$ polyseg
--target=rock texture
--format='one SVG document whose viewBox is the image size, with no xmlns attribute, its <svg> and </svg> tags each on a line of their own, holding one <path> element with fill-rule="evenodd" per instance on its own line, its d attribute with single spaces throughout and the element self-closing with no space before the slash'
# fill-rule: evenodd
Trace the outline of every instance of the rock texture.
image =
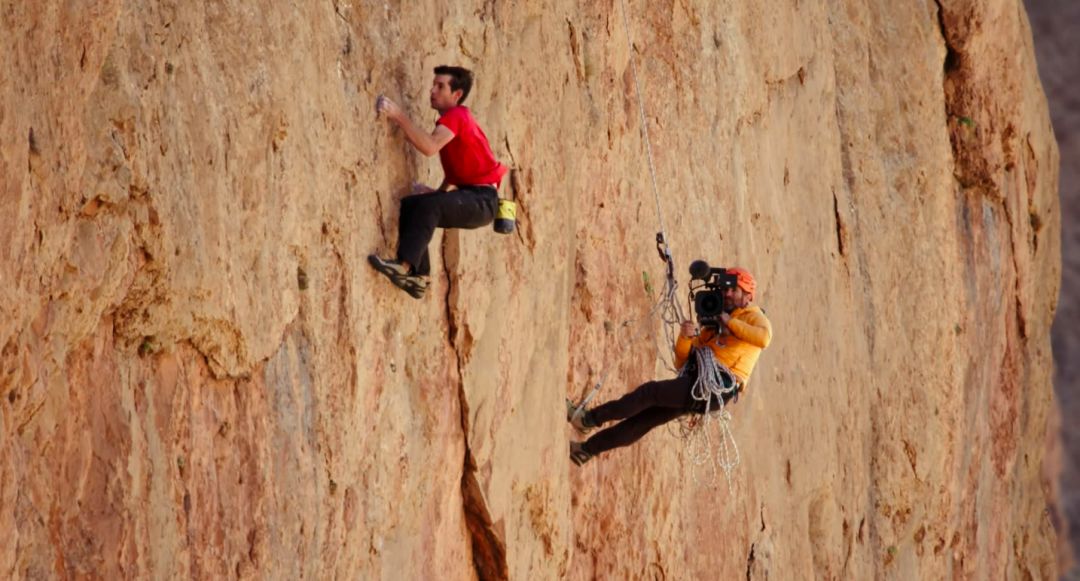
<svg viewBox="0 0 1080 581">
<path fill-rule="evenodd" d="M 1062 257 L 1062 283 L 1060 303 L 1053 328 L 1053 340 L 1056 366 L 1055 395 L 1060 410 L 1059 417 L 1070 418 L 1080 417 L 1080 360 L 1076 355 L 1080 350 L 1080 249 L 1080 161 L 1080 85 L 1076 73 L 1076 63 L 1080 61 L 1080 45 L 1075 42 L 1080 29 L 1080 4 L 1063 0 L 1027 0 L 1041 77 L 1047 93 L 1055 135 L 1061 151 Z M 1070 580 L 1080 581 L 1080 568 L 1075 561 L 1080 552 L 1080 428 L 1074 420 L 1058 423 L 1063 428 L 1058 441 L 1051 439 L 1052 455 L 1060 461 L 1053 464 L 1051 472 L 1060 475 L 1058 508 L 1061 512 L 1057 523 L 1062 530 L 1062 561 L 1072 561 Z"/>
<path fill-rule="evenodd" d="M 706 2 L 697 0 L 630 1 L 635 50 L 627 52 L 618 2 L 218 2 L 201 4 L 105 0 L 86 6 L 49 2 L 0 4 L 0 572 L 10 578 L 725 579 L 1048 579 L 1055 575 L 1055 538 L 1039 476 L 1051 393 L 1050 331 L 1060 275 L 1057 156 L 1023 6 L 1016 0 Z M 643 315 L 650 303 L 639 273 L 663 273 L 651 244 L 657 226 L 628 60 L 638 58 L 668 232 L 681 274 L 694 257 L 754 270 L 777 335 L 734 413 L 742 460 L 731 492 L 695 484 L 681 443 L 663 430 L 577 470 L 567 461 L 562 399 L 580 393 L 609 366 L 606 399 L 665 372 L 655 342 L 628 339 L 618 322 Z M 440 234 L 432 245 L 437 272 L 429 298 L 414 302 L 372 273 L 364 256 L 395 244 L 398 200 L 412 180 L 438 182 L 438 164 L 415 154 L 372 109 L 378 92 L 399 98 L 417 120 L 432 120 L 424 100 L 432 66 L 453 61 L 476 69 L 478 83 L 469 101 L 501 158 L 515 169 L 504 192 L 519 201 L 520 229 L 510 238 L 483 231 Z"/>
</svg>

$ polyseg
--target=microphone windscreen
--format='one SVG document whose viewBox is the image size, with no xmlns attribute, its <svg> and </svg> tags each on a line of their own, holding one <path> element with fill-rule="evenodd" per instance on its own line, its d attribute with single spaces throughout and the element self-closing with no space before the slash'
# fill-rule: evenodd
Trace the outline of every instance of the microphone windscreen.
<svg viewBox="0 0 1080 581">
<path fill-rule="evenodd" d="M 708 278 L 711 270 L 709 264 L 703 260 L 694 260 L 689 267 L 689 272 L 692 278 L 704 280 Z"/>
</svg>

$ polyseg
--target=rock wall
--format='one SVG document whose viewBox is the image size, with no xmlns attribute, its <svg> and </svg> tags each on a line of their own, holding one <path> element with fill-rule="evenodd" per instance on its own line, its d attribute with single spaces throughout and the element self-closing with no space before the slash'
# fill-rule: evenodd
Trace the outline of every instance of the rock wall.
<svg viewBox="0 0 1080 581">
<path fill-rule="evenodd" d="M 1080 429 L 1072 421 L 1061 421 L 1061 418 L 1076 418 L 1080 412 L 1080 362 L 1075 355 L 1080 349 L 1080 330 L 1076 324 L 1080 317 L 1080 200 L 1080 166 L 1076 162 L 1080 157 L 1080 84 L 1075 73 L 1075 64 L 1080 58 L 1080 46 L 1074 40 L 1080 29 L 1080 4 L 1062 0 L 1025 0 L 1029 11 L 1040 74 L 1048 98 L 1055 136 L 1061 151 L 1060 186 L 1062 225 L 1062 284 L 1060 302 L 1052 332 L 1055 357 L 1055 397 L 1059 410 L 1057 424 L 1061 429 L 1051 434 L 1051 445 L 1050 480 L 1058 479 L 1058 517 L 1063 561 L 1072 563 L 1070 581 L 1080 581 L 1080 568 L 1074 556 L 1080 555 Z"/>
<path fill-rule="evenodd" d="M 0 434 L 0 576 L 18 578 L 191 578 L 536 579 L 640 578 L 1049 579 L 1055 574 L 1054 536 L 1039 475 L 1051 392 L 1050 332 L 1060 275 L 1057 155 L 1023 8 L 1018 0 L 704 2 L 697 0 L 630 1 L 635 50 L 627 52 L 619 2 L 282 2 L 140 3 L 105 0 L 86 6 L 52 2 L 0 4 Z M 666 372 L 662 345 L 628 336 L 620 321 L 641 317 L 651 304 L 640 273 L 663 277 L 652 243 L 658 226 L 633 94 L 630 58 L 637 58 L 659 177 L 660 201 L 683 288 L 690 259 L 748 266 L 758 277 L 776 336 L 733 414 L 742 461 L 730 491 L 696 483 L 682 443 L 665 429 L 579 469 L 569 464 L 562 403 L 612 368 L 602 399 Z M 439 182 L 439 164 L 418 155 L 372 109 L 377 93 L 396 97 L 423 124 L 435 118 L 424 102 L 433 65 L 469 65 L 479 78 L 469 102 L 512 174 L 503 192 L 519 202 L 519 231 L 506 238 L 485 230 L 438 234 L 432 246 L 436 275 L 428 298 L 415 302 L 370 271 L 365 256 L 395 245 L 398 201 L 412 181 Z"/>
</svg>

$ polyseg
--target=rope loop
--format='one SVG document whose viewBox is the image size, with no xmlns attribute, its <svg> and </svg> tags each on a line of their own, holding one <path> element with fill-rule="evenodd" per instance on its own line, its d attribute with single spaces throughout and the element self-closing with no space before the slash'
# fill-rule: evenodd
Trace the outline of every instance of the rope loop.
<svg viewBox="0 0 1080 581">
<path fill-rule="evenodd" d="M 733 474 L 740 462 L 739 450 L 731 427 L 733 418 L 725 404 L 725 397 L 735 394 L 739 388 L 737 380 L 729 368 L 717 361 L 711 348 L 704 346 L 694 348 L 691 354 L 697 375 L 691 390 L 692 399 L 697 403 L 696 407 L 703 410 L 701 416 L 691 415 L 680 418 L 680 435 L 684 441 L 686 454 L 693 467 L 694 480 L 700 484 L 697 469 L 706 464 L 710 466 L 711 483 L 715 485 L 719 472 L 723 472 L 728 485 L 729 493 L 734 496 Z M 690 373 L 691 365 L 686 364 L 679 375 Z M 713 401 L 719 402 L 714 410 Z"/>
</svg>

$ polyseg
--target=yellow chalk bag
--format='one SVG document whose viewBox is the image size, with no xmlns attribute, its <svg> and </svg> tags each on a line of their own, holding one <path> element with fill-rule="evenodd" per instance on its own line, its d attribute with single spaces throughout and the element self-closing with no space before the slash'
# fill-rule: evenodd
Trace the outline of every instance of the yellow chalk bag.
<svg viewBox="0 0 1080 581">
<path fill-rule="evenodd" d="M 496 232 L 503 234 L 508 234 L 514 231 L 516 220 L 516 204 L 509 200 L 499 199 L 497 215 L 493 225 Z"/>
</svg>

